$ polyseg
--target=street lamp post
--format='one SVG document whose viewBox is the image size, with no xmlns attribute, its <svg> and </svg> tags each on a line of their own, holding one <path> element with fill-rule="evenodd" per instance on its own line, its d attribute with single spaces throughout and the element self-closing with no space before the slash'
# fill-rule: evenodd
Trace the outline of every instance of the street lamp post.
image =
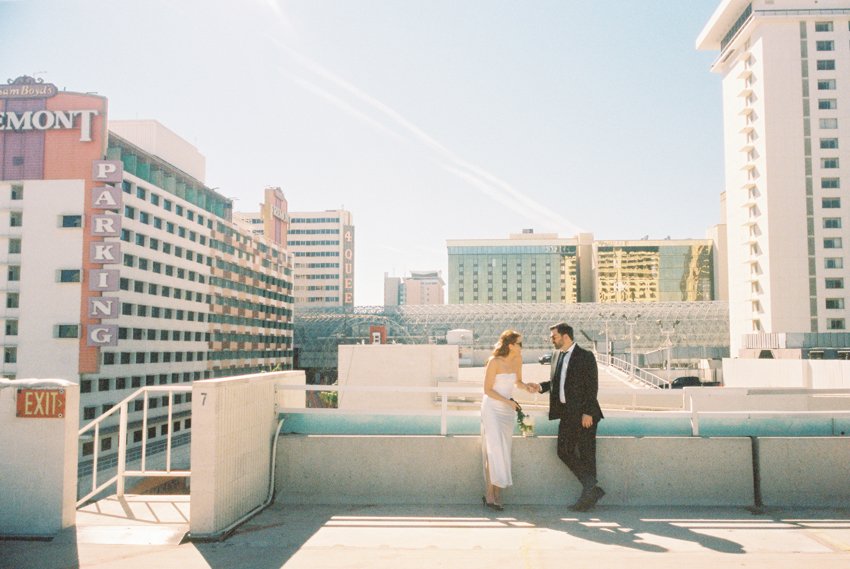
<svg viewBox="0 0 850 569">
<path fill-rule="evenodd" d="M 665 329 L 664 325 L 662 324 L 661 320 L 657 320 L 661 333 L 665 335 L 665 346 L 667 353 L 666 369 L 669 382 L 672 365 L 672 346 L 671 335 L 675 332 L 676 326 L 680 323 L 679 319 L 675 321 L 670 328 Z"/>
<path fill-rule="evenodd" d="M 641 316 L 638 314 L 633 317 L 629 317 L 623 314 L 623 318 L 626 319 L 626 323 L 629 327 L 630 351 L 630 373 L 635 376 L 634 351 L 634 326 L 636 325 L 637 319 Z"/>
</svg>

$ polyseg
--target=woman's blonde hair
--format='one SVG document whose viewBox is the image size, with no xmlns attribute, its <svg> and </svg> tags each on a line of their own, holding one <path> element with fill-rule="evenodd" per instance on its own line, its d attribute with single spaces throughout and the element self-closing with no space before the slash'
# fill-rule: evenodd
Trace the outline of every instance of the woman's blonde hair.
<svg viewBox="0 0 850 569">
<path fill-rule="evenodd" d="M 521 335 L 520 333 L 511 329 L 503 331 L 494 347 L 492 354 L 495 357 L 503 357 L 508 355 L 509 351 L 510 345 L 517 343 Z"/>
</svg>

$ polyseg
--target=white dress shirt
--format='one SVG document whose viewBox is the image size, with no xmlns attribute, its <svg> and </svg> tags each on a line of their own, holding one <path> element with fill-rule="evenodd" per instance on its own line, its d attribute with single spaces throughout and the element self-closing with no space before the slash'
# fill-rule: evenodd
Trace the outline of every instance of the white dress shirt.
<svg viewBox="0 0 850 569">
<path fill-rule="evenodd" d="M 561 371 L 560 380 L 559 398 L 561 403 L 566 403 L 565 398 L 565 380 L 567 372 L 569 361 L 573 350 L 576 344 L 572 344 L 568 350 L 564 354 Z"/>
</svg>

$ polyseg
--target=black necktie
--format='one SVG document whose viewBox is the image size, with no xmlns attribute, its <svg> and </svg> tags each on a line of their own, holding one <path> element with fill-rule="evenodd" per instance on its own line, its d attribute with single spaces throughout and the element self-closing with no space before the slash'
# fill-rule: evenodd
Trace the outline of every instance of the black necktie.
<svg viewBox="0 0 850 569">
<path fill-rule="evenodd" d="M 559 354 L 555 369 L 553 381 L 553 386 L 559 385 L 562 371 L 565 352 L 559 350 Z"/>
</svg>

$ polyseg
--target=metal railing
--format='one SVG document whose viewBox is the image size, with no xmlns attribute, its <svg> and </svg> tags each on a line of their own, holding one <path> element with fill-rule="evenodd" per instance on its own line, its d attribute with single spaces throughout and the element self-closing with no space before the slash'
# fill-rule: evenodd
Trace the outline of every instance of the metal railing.
<svg viewBox="0 0 850 569">
<path fill-rule="evenodd" d="M 627 374 L 632 378 L 651 388 L 664 389 L 670 388 L 670 382 L 659 376 L 633 365 L 628 361 L 602 354 L 597 353 L 596 356 L 598 363 L 617 369 Z"/>
<path fill-rule="evenodd" d="M 77 501 L 76 506 L 79 507 L 111 485 L 116 483 L 116 496 L 123 496 L 125 491 L 125 481 L 127 477 L 151 477 L 158 476 L 189 477 L 192 470 L 172 470 L 171 463 L 173 430 L 172 426 L 174 397 L 174 393 L 190 393 L 192 388 L 189 384 L 185 386 L 144 386 L 80 429 L 78 435 L 80 441 L 86 433 L 93 431 L 92 468 L 92 478 L 91 491 Z M 166 463 L 165 470 L 155 470 L 147 469 L 147 453 L 149 401 L 147 393 L 167 393 L 168 397 L 166 454 L 165 459 Z M 100 434 L 102 423 L 117 413 L 118 415 L 118 441 L 116 473 L 108 480 L 98 485 L 98 462 L 100 450 Z M 127 470 L 127 443 L 129 404 L 140 396 L 144 396 L 142 410 L 142 428 L 140 470 Z"/>
<path fill-rule="evenodd" d="M 399 409 L 395 410 L 353 409 L 344 409 L 344 414 L 361 415 L 395 415 L 399 416 L 440 417 L 440 435 L 447 435 L 448 416 L 480 416 L 480 410 L 459 410 L 449 409 L 449 396 L 456 394 L 481 394 L 482 386 L 458 387 L 450 386 L 432 387 L 375 386 L 304 385 L 277 385 L 278 394 L 288 390 L 321 391 L 359 393 L 404 393 L 435 394 L 440 410 L 419 410 Z M 279 394 L 278 399 L 278 413 L 332 414 L 341 412 L 336 408 L 286 408 L 281 403 Z"/>
<path fill-rule="evenodd" d="M 440 416 L 440 436 L 448 435 L 448 417 L 480 417 L 480 410 L 454 410 L 448 408 L 450 395 L 461 393 L 481 393 L 481 387 L 444 387 L 365 386 L 313 385 L 277 385 L 277 409 L 280 414 L 332 415 L 397 416 Z M 804 410 L 796 411 L 776 409 L 765 409 L 722 411 L 699 408 L 700 403 L 692 397 L 687 397 L 686 410 L 638 410 L 637 406 L 632 410 L 620 410 L 637 419 L 662 417 L 669 419 L 690 419 L 691 436 L 700 436 L 701 420 L 705 418 L 729 418 L 741 420 L 774 418 L 817 419 L 829 418 L 836 419 L 850 419 L 850 389 L 815 390 L 801 389 L 797 390 L 766 390 L 762 395 L 774 395 L 778 393 L 791 392 L 799 394 L 809 394 L 813 397 L 842 397 L 848 399 L 847 409 L 825 410 Z M 437 394 L 436 401 L 441 406 L 439 410 L 377 409 L 357 408 L 349 409 L 284 407 L 281 401 L 283 390 L 328 391 L 363 393 L 382 393 L 387 394 L 404 393 Z M 542 409 L 546 405 L 532 405 L 524 404 L 524 408 L 538 408 L 530 414 L 540 417 L 545 413 Z M 648 391 L 647 395 L 654 393 L 662 396 L 659 391 Z M 682 392 L 687 395 L 692 388 L 685 388 Z"/>
</svg>

